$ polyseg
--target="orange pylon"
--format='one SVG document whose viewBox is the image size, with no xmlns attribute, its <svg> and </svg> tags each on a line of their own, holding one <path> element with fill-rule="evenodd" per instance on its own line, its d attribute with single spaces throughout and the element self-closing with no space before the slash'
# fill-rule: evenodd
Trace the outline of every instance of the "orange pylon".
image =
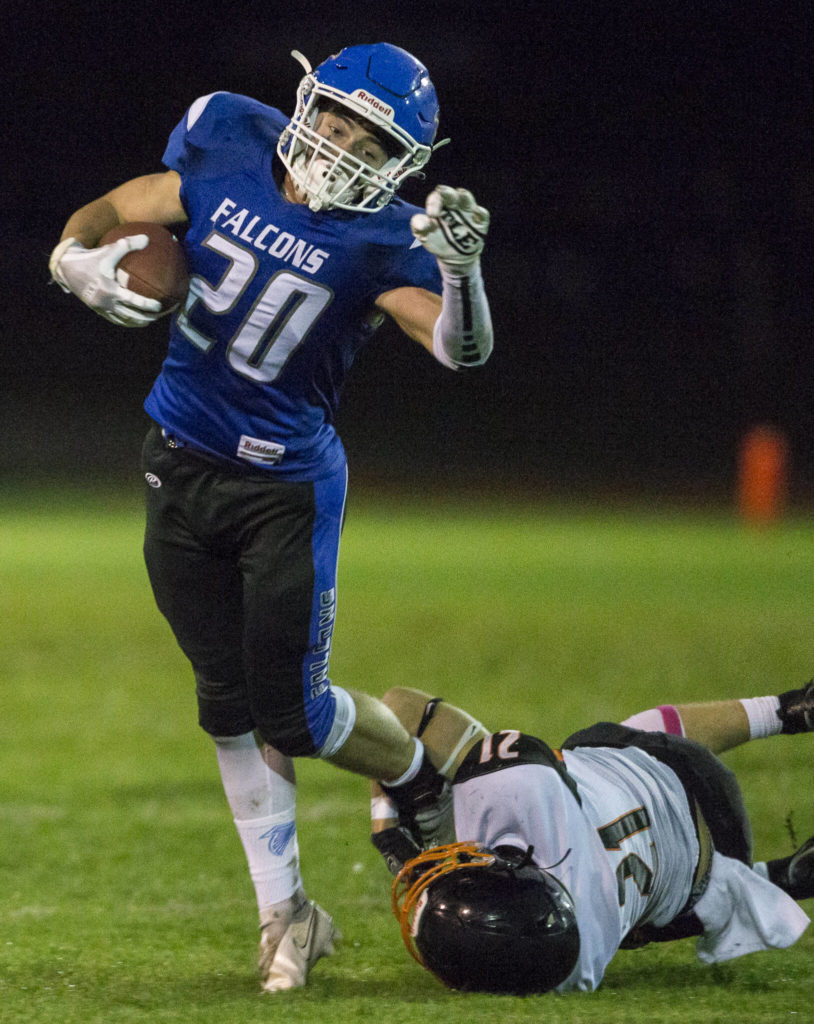
<svg viewBox="0 0 814 1024">
<path fill-rule="evenodd" d="M 786 439 L 782 432 L 770 426 L 760 425 L 748 431 L 743 440 L 740 451 L 738 482 L 738 508 L 741 518 L 752 525 L 764 526 L 776 521 L 781 515 L 786 499 L 788 448 Z"/>
</svg>

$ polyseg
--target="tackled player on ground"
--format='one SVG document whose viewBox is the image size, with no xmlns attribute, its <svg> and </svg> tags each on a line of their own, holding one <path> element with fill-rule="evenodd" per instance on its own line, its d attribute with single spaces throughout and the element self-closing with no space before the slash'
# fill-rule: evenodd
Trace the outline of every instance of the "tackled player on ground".
<svg viewBox="0 0 814 1024">
<path fill-rule="evenodd" d="M 617 950 L 696 935 L 699 959 L 713 964 L 760 950 L 787 947 L 798 939 L 810 921 L 796 901 L 814 897 L 814 836 L 791 855 L 753 863 L 751 830 L 737 781 L 716 755 L 745 742 L 774 735 L 814 731 L 814 680 L 805 687 L 774 696 L 696 704 L 665 705 L 638 713 L 621 724 L 602 722 L 571 735 L 558 750 L 517 730 L 492 732 L 462 710 L 414 689 L 394 688 L 384 698 L 408 730 L 421 737 L 438 770 L 449 780 L 445 822 L 438 828 L 439 846 L 421 851 L 414 809 L 396 792 L 372 787 L 373 841 L 395 876 L 392 905 L 410 954 L 446 984 L 456 989 L 520 994 L 596 989 Z"/>
</svg>

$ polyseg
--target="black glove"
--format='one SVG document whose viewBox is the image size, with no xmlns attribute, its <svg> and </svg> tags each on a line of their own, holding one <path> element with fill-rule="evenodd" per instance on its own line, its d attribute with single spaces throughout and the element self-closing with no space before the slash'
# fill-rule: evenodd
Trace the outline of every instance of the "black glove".
<svg viewBox="0 0 814 1024">
<path fill-rule="evenodd" d="M 384 859 L 391 874 L 396 876 L 407 861 L 418 855 L 421 851 L 408 830 L 401 826 L 393 826 L 370 836 L 373 844 Z"/>
<path fill-rule="evenodd" d="M 380 782 L 383 791 L 396 806 L 399 814 L 400 825 L 408 829 L 416 843 L 424 849 L 454 841 L 454 834 L 452 788 L 443 776 L 436 770 L 425 752 L 420 769 L 414 778 L 403 786 L 392 787 Z"/>
</svg>

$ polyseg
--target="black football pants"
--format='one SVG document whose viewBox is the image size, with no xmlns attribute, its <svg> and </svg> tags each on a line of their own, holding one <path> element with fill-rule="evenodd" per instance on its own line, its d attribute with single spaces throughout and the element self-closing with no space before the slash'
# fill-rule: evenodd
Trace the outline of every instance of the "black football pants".
<svg viewBox="0 0 814 1024">
<path fill-rule="evenodd" d="M 155 599 L 195 672 L 200 726 L 214 736 L 238 735 L 256 729 L 267 742 L 290 756 L 312 755 L 324 744 L 333 723 L 335 704 L 327 674 L 336 604 L 336 568 L 346 489 L 346 467 L 321 481 L 292 482 L 278 479 L 263 470 L 237 467 L 188 447 L 170 448 L 157 427 L 150 429 L 143 448 L 146 498 L 145 559 Z"/>
</svg>

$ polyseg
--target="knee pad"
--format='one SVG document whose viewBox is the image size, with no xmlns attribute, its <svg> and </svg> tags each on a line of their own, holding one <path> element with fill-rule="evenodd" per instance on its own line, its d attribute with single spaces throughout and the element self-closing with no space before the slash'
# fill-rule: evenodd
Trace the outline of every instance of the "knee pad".
<svg viewBox="0 0 814 1024">
<path fill-rule="evenodd" d="M 261 709 L 255 708 L 254 713 L 257 731 L 263 740 L 282 754 L 291 757 L 309 757 L 314 755 L 318 748 L 301 708 L 289 709 L 279 708 L 270 703 Z"/>
<path fill-rule="evenodd" d="M 225 683 L 213 681 L 196 672 L 195 676 L 198 707 L 198 720 L 202 729 L 212 736 L 217 738 L 236 737 L 253 731 L 254 727 L 245 686 L 230 682 Z"/>
</svg>

